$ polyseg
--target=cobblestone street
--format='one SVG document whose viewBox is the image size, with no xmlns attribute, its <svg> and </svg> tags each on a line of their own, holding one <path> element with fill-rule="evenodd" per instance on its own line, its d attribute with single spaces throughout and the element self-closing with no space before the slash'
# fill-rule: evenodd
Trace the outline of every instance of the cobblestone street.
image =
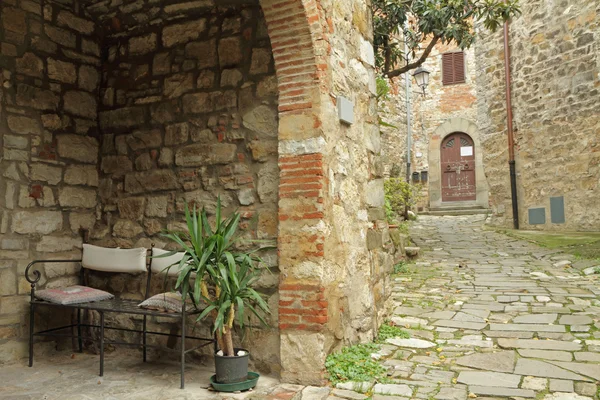
<svg viewBox="0 0 600 400">
<path fill-rule="evenodd" d="M 567 267 L 569 257 L 484 229 L 482 217 L 420 217 L 411 232 L 412 238 L 424 251 L 416 266 L 416 272 L 397 278 L 393 295 L 396 306 L 391 319 L 397 325 L 410 328 L 412 339 L 389 339 L 381 350 L 382 362 L 389 367 L 396 384 L 365 387 L 374 393 L 373 399 L 387 399 L 386 393 L 412 398 L 451 400 L 504 397 L 543 398 L 547 400 L 597 398 L 597 383 L 600 379 L 600 292 L 596 275 L 585 276 L 578 270 Z M 341 398 L 359 399 L 350 393 L 335 389 L 333 395 Z M 345 385 L 348 390 L 354 385 Z"/>
</svg>

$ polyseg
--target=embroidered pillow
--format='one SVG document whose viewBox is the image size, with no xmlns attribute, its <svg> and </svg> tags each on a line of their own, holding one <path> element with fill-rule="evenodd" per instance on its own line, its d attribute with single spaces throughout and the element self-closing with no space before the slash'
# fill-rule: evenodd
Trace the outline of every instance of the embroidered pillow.
<svg viewBox="0 0 600 400">
<path fill-rule="evenodd" d="M 40 290 L 35 292 L 35 297 L 41 300 L 64 305 L 100 301 L 114 298 L 113 294 L 100 290 L 83 286 L 76 285 L 71 287 Z"/>
<path fill-rule="evenodd" d="M 167 292 L 152 296 L 137 306 L 147 309 L 177 313 L 182 313 L 182 295 L 178 292 Z M 190 307 L 189 300 L 188 302 L 187 309 L 191 308 Z"/>
</svg>

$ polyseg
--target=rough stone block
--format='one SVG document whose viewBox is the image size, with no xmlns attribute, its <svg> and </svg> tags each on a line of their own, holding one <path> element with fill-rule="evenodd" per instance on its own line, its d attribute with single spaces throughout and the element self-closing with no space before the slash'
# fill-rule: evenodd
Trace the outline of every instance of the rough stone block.
<svg viewBox="0 0 600 400">
<path fill-rule="evenodd" d="M 214 108 L 210 94 L 211 93 L 197 93 L 193 94 L 185 95 L 182 100 L 184 113 L 200 114 L 205 113 L 212 112 Z"/>
<path fill-rule="evenodd" d="M 96 98 L 87 92 L 77 91 L 67 91 L 64 96 L 64 110 L 73 114 L 95 120 L 96 118 L 97 105 Z"/>
<path fill-rule="evenodd" d="M 20 211 L 13 214 L 12 223 L 12 230 L 17 233 L 24 234 L 49 234 L 55 231 L 62 229 L 63 223 L 63 214 L 59 211 Z"/>
<path fill-rule="evenodd" d="M 26 13 L 21 10 L 7 6 L 2 9 L 2 13 L 0 13 L 0 16 L 3 28 L 8 31 L 23 35 L 27 33 Z"/>
<path fill-rule="evenodd" d="M 181 74 L 176 74 L 169 77 L 164 80 L 164 86 L 163 95 L 169 98 L 178 98 L 185 93 L 190 92 L 194 90 L 194 77 L 192 73 L 179 73 Z"/>
<path fill-rule="evenodd" d="M 129 43 L 129 53 L 132 55 L 140 55 L 149 53 L 156 49 L 157 41 L 157 37 L 155 33 L 151 33 L 149 34 L 130 38 Z"/>
<path fill-rule="evenodd" d="M 96 68 L 91 66 L 83 65 L 79 67 L 78 84 L 80 88 L 90 92 L 94 92 L 98 89 L 99 81 L 99 74 Z"/>
<path fill-rule="evenodd" d="M 147 198 L 146 206 L 145 211 L 145 215 L 148 217 L 167 217 L 168 201 L 168 196 L 152 196 Z"/>
<path fill-rule="evenodd" d="M 41 130 L 38 121 L 32 118 L 21 116 L 8 115 L 7 120 L 8 126 L 11 131 L 18 134 L 33 134 L 37 135 L 41 134 Z"/>
<path fill-rule="evenodd" d="M 70 12 L 61 9 L 57 17 L 57 22 L 60 26 L 67 27 L 85 35 L 90 35 L 94 32 L 95 26 L 93 21 L 88 20 L 78 17 Z"/>
<path fill-rule="evenodd" d="M 94 208 L 96 206 L 97 202 L 96 190 L 84 188 L 68 186 L 60 189 L 59 194 L 59 204 L 64 207 Z"/>
<path fill-rule="evenodd" d="M 77 78 L 76 69 L 75 65 L 71 63 L 51 58 L 48 58 L 47 62 L 48 64 L 48 78 L 59 81 L 65 83 L 75 83 Z"/>
<path fill-rule="evenodd" d="M 94 137 L 66 134 L 61 135 L 57 135 L 57 150 L 60 157 L 71 159 L 85 163 L 95 164 L 98 160 L 99 146 L 97 141 Z"/>
<path fill-rule="evenodd" d="M 71 165 L 66 168 L 64 179 L 65 183 L 72 185 L 80 185 L 93 186 L 97 187 L 99 184 L 98 172 L 96 166 L 84 165 L 79 166 L 77 165 Z"/>
<path fill-rule="evenodd" d="M 152 66 L 152 71 L 153 75 L 163 75 L 167 74 L 171 72 L 171 53 L 167 52 L 159 53 L 154 55 Z"/>
<path fill-rule="evenodd" d="M 251 75 L 264 74 L 269 72 L 270 67 L 272 58 L 272 54 L 270 49 L 266 48 L 254 48 L 252 51 L 252 56 L 251 60 L 250 73 Z"/>
<path fill-rule="evenodd" d="M 176 152 L 175 161 L 176 165 L 186 167 L 191 167 L 207 165 L 224 164 L 234 161 L 237 149 L 236 145 L 224 143 L 215 143 L 211 144 L 193 144 L 181 148 Z"/>
<path fill-rule="evenodd" d="M 94 227 L 96 220 L 95 214 L 91 211 L 87 213 L 77 212 L 71 212 L 69 215 L 69 223 L 71 231 L 75 232 L 79 232 L 81 228 L 85 229 L 90 230 Z"/>
<path fill-rule="evenodd" d="M 31 107 L 38 110 L 57 110 L 60 98 L 54 93 L 52 91 L 40 89 L 35 87 L 24 84 L 17 84 L 17 95 L 16 97 L 17 105 Z"/>
<path fill-rule="evenodd" d="M 76 44 L 77 36 L 73 32 L 63 29 L 48 24 L 44 26 L 44 30 L 48 38 L 59 45 L 72 48 L 76 48 Z"/>
<path fill-rule="evenodd" d="M 242 119 L 244 127 L 245 127 L 258 134 L 264 136 L 271 138 L 276 138 L 278 134 L 278 114 L 276 109 L 265 105 L 259 105 L 250 111 L 244 114 Z"/>
<path fill-rule="evenodd" d="M 179 123 L 177 124 L 170 125 L 166 127 L 165 142 L 165 146 L 171 146 L 181 144 L 187 142 L 189 137 L 189 125 L 186 123 Z"/>
<path fill-rule="evenodd" d="M 135 151 L 151 148 L 157 148 L 161 146 L 162 142 L 162 136 L 160 130 L 156 129 L 144 131 L 137 131 L 133 133 L 127 137 L 126 141 L 130 148 Z"/>
<path fill-rule="evenodd" d="M 145 112 L 143 107 L 123 107 L 115 110 L 100 112 L 100 124 L 102 129 L 109 130 L 112 128 L 124 128 L 140 126 L 145 122 Z"/>
<path fill-rule="evenodd" d="M 113 236 L 121 237 L 126 238 L 131 238 L 136 236 L 142 233 L 143 229 L 138 223 L 128 220 L 118 220 L 113 227 Z"/>
<path fill-rule="evenodd" d="M 74 249 L 81 249 L 83 244 L 82 238 L 78 237 L 62 236 L 43 236 L 41 240 L 36 244 L 36 251 L 41 252 L 51 252 L 70 251 Z"/>
<path fill-rule="evenodd" d="M 29 142 L 27 137 L 22 136 L 4 135 L 3 140 L 4 138 L 4 142 L 3 144 L 5 148 L 12 149 L 19 149 L 23 150 L 27 149 Z"/>
<path fill-rule="evenodd" d="M 62 180 L 62 168 L 40 163 L 30 164 L 30 179 L 33 181 L 43 181 L 55 186 L 57 184 Z"/>
<path fill-rule="evenodd" d="M 33 53 L 27 52 L 20 58 L 16 59 L 16 71 L 22 74 L 34 77 L 41 78 L 43 77 L 44 69 L 44 64 L 42 60 Z"/>
<path fill-rule="evenodd" d="M 118 208 L 120 217 L 124 219 L 135 220 L 140 220 L 143 218 L 144 214 L 145 198 L 141 197 L 131 197 L 127 198 L 119 199 L 118 204 Z"/>
<path fill-rule="evenodd" d="M 258 173 L 258 178 L 257 191 L 259 198 L 262 203 L 276 203 L 278 199 L 279 183 L 279 170 L 277 165 L 273 163 L 268 163 L 261 167 Z"/>
<path fill-rule="evenodd" d="M 101 169 L 104 173 L 109 174 L 113 174 L 119 176 L 124 174 L 133 170 L 133 164 L 129 157 L 125 156 L 103 156 L 101 164 Z"/>
<path fill-rule="evenodd" d="M 238 65 L 243 60 L 243 54 L 241 44 L 241 38 L 236 36 L 234 37 L 222 38 L 219 42 L 218 46 L 219 64 L 221 68 L 225 67 L 234 66 Z"/>
<path fill-rule="evenodd" d="M 126 192 L 135 194 L 138 193 L 151 192 L 165 190 L 174 190 L 180 188 L 180 185 L 176 176 L 172 170 L 160 169 L 158 170 L 154 170 L 135 173 L 130 173 L 125 176 L 125 180 L 124 187 Z"/>
<path fill-rule="evenodd" d="M 206 29 L 206 19 L 194 19 L 196 20 L 167 26 L 163 28 L 162 37 L 162 42 L 165 47 L 171 47 L 178 44 L 185 43 L 198 38 Z"/>
<path fill-rule="evenodd" d="M 217 44 L 215 39 L 205 41 L 197 42 L 191 42 L 185 45 L 185 51 L 186 57 L 196 59 L 198 69 L 212 68 L 218 65 L 217 54 Z"/>
</svg>

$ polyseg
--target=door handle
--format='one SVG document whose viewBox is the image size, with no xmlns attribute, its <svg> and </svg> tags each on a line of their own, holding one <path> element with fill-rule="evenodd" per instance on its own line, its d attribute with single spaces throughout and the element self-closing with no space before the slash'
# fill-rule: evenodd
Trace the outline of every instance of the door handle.
<svg viewBox="0 0 600 400">
<path fill-rule="evenodd" d="M 465 169 L 469 169 L 469 164 L 465 164 Z"/>
<path fill-rule="evenodd" d="M 451 166 L 450 165 L 446 165 L 446 170 L 450 170 L 451 168 Z"/>
</svg>

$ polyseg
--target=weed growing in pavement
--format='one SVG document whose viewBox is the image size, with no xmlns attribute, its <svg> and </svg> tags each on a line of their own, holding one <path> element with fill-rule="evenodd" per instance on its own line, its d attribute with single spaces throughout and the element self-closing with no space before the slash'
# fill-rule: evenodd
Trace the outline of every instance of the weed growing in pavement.
<svg viewBox="0 0 600 400">
<path fill-rule="evenodd" d="M 384 343 L 387 339 L 392 338 L 397 338 L 406 339 L 410 338 L 410 334 L 402 329 L 394 325 L 390 322 L 386 321 L 381 326 L 378 332 L 377 339 L 377 343 Z"/>
<path fill-rule="evenodd" d="M 410 271 L 408 265 L 405 261 L 401 261 L 394 265 L 394 274 L 406 274 L 410 273 Z"/>
<path fill-rule="evenodd" d="M 376 344 L 370 343 L 368 344 L 360 344 L 348 347 L 342 348 L 341 352 L 331 354 L 326 358 L 325 366 L 329 374 L 329 379 L 335 387 L 336 383 L 351 381 L 355 382 L 376 381 L 380 382 L 388 380 L 386 373 L 387 369 L 378 362 L 372 359 L 371 354 L 380 350 L 380 346 Z"/>
</svg>

